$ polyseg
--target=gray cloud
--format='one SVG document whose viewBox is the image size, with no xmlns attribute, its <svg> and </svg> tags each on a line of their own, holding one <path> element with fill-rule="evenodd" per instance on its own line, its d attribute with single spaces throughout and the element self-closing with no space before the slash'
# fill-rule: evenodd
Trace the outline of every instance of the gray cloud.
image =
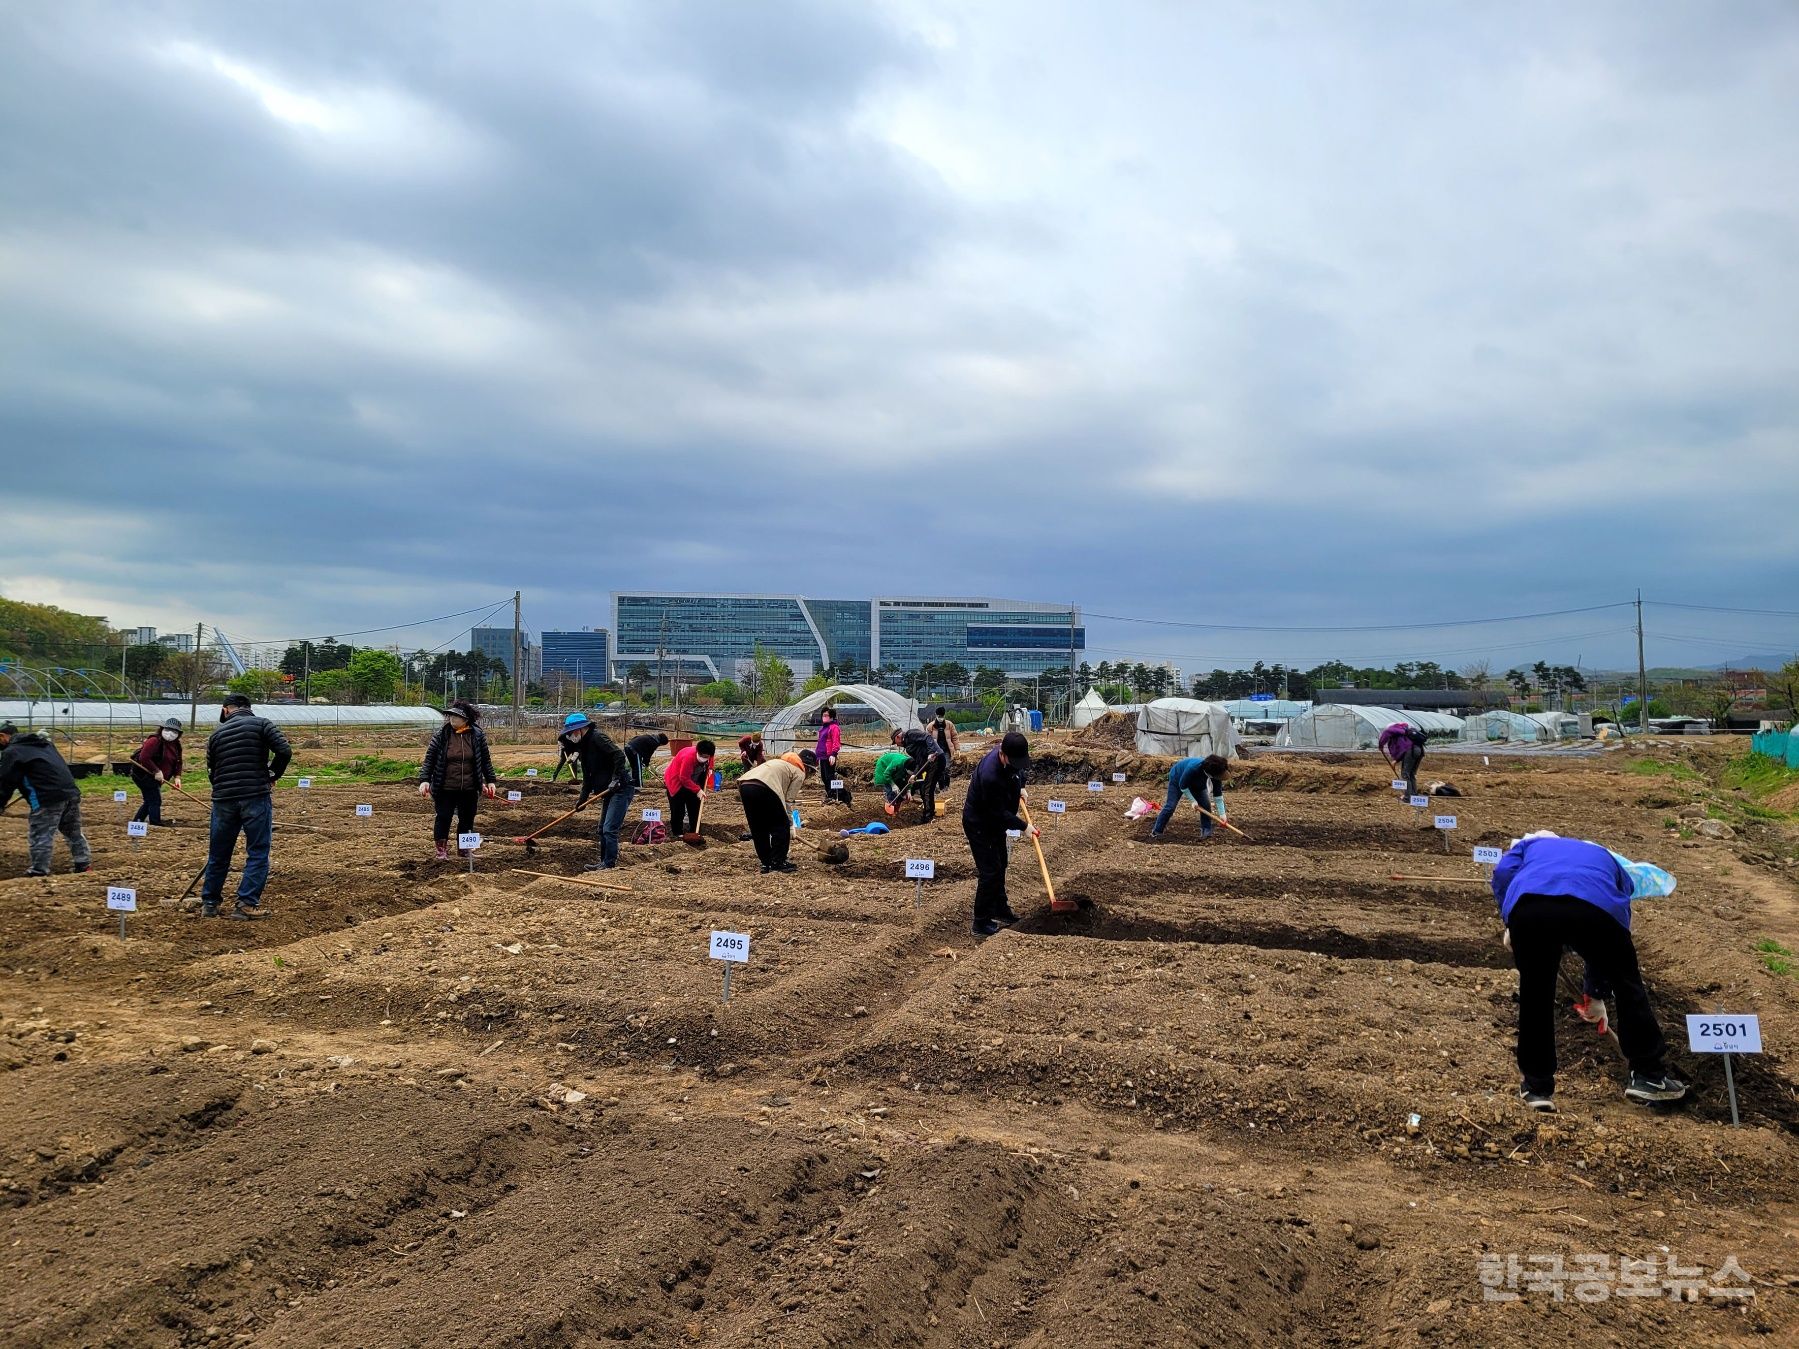
<svg viewBox="0 0 1799 1349">
<path fill-rule="evenodd" d="M 1799 590 L 1793 324 L 1799 277 L 1791 171 L 1799 22 L 1782 4 L 1732 6 L 1728 14 L 1618 7 L 1387 14 L 1209 8 L 785 4 L 214 4 L 14 6 L 0 26 L 0 428 L 20 524 L 0 547 L 0 583 L 103 605 L 116 619 L 207 617 L 257 636 L 373 625 L 524 588 L 540 625 L 595 623 L 611 587 L 937 591 L 1073 598 L 1101 611 L 1251 622 L 1375 622 L 1528 611 L 1651 593 L 1782 609 Z M 1214 637 L 1096 622 L 1094 639 L 1189 660 L 1250 645 L 1272 658 L 1353 647 L 1351 638 Z M 1504 634 L 1446 633 L 1442 651 L 1514 642 L 1627 651 L 1605 616 Z"/>
</svg>

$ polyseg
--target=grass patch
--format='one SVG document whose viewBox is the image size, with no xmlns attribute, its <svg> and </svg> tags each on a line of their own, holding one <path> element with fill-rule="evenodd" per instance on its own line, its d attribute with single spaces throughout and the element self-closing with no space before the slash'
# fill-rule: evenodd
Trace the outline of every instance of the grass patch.
<svg viewBox="0 0 1799 1349">
<path fill-rule="evenodd" d="M 1779 811 L 1753 803 L 1739 803 L 1739 809 L 1745 814 L 1753 818 L 1771 821 L 1783 821 L 1787 819 L 1787 815 Z"/>
<path fill-rule="evenodd" d="M 1727 788 L 1740 788 L 1753 797 L 1765 797 L 1799 783 L 1799 770 L 1762 755 L 1747 752 L 1728 761 L 1720 773 L 1720 784 Z"/>
<path fill-rule="evenodd" d="M 1703 781 L 1701 774 L 1686 763 L 1677 761 L 1666 761 L 1654 758 L 1638 758 L 1628 761 L 1625 766 L 1626 771 L 1643 776 L 1659 777 L 1665 776 L 1684 781 Z"/>
<path fill-rule="evenodd" d="M 1761 955 L 1762 963 L 1772 973 L 1783 976 L 1793 974 L 1795 970 L 1792 951 L 1773 939 L 1763 939 L 1755 944 L 1754 949 Z"/>
</svg>

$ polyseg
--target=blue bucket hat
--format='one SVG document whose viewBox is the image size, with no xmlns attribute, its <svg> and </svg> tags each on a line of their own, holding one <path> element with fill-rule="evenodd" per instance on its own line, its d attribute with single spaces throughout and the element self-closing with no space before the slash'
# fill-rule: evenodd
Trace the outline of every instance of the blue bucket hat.
<svg viewBox="0 0 1799 1349">
<path fill-rule="evenodd" d="M 563 725 L 565 732 L 572 729 L 589 724 L 589 718 L 585 713 L 579 712 L 569 713 L 565 718 Z"/>
</svg>

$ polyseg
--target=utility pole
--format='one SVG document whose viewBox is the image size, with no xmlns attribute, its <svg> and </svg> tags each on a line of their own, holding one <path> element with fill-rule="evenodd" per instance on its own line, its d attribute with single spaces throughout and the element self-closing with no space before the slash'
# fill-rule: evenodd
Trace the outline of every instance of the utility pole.
<svg viewBox="0 0 1799 1349">
<path fill-rule="evenodd" d="M 1636 601 L 1636 631 L 1639 661 L 1639 730 L 1646 735 L 1648 729 L 1647 692 L 1641 593 L 1639 589 Z"/>
<path fill-rule="evenodd" d="M 522 611 L 521 592 L 515 589 L 514 602 L 514 617 L 512 637 L 512 724 L 516 736 L 522 721 L 522 694 L 524 673 L 521 644 L 521 625 Z"/>
<path fill-rule="evenodd" d="M 658 648 L 657 689 L 656 707 L 658 712 L 662 711 L 663 701 L 663 692 L 666 676 L 666 653 L 668 614 L 666 608 L 661 611 Z"/>
<path fill-rule="evenodd" d="M 197 707 L 200 677 L 203 672 L 203 663 L 201 659 L 201 645 L 203 637 L 203 624 L 196 623 L 194 658 L 191 668 L 190 685 L 190 716 L 188 726 L 189 730 L 193 729 L 197 722 Z"/>
<path fill-rule="evenodd" d="M 1069 614 L 1069 672 L 1066 722 L 1072 724 L 1076 675 L 1076 648 L 1075 607 L 1071 602 Z M 1039 708 L 1042 701 L 1039 697 Z"/>
</svg>

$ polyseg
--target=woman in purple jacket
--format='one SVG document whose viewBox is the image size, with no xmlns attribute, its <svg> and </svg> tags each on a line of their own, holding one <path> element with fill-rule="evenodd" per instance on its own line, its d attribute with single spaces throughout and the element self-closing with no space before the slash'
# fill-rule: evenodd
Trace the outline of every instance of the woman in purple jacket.
<svg viewBox="0 0 1799 1349">
<path fill-rule="evenodd" d="M 837 774 L 837 762 L 842 743 L 840 728 L 833 708 L 827 707 L 821 711 L 821 724 L 815 746 L 818 771 L 825 790 L 825 801 L 840 799 L 847 805 L 850 801 L 850 793 L 847 786 L 840 791 L 834 791 L 830 785 Z"/>
</svg>

